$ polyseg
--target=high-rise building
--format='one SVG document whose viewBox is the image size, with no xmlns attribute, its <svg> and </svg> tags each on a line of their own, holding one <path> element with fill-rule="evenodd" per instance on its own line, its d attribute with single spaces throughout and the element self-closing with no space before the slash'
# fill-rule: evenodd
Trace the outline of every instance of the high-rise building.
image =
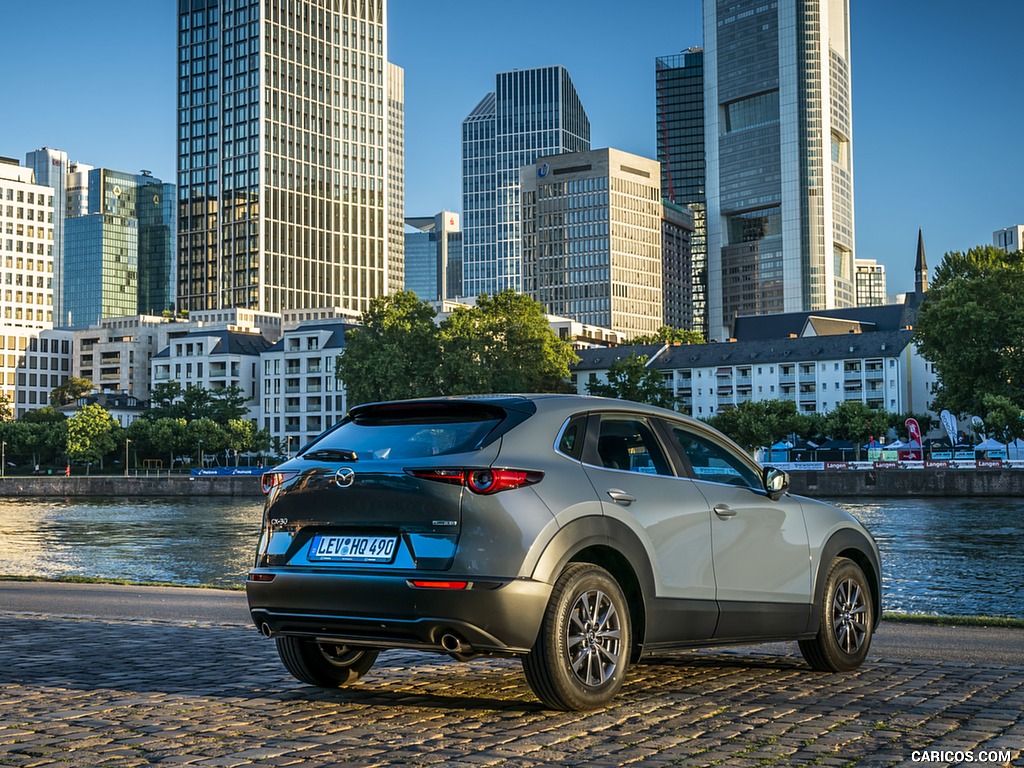
<svg viewBox="0 0 1024 768">
<path fill-rule="evenodd" d="M 419 299 L 429 301 L 442 301 L 463 296 L 462 285 L 463 237 L 460 227 L 460 217 L 457 213 L 443 211 L 432 217 L 408 217 L 404 223 L 418 231 L 405 233 L 405 288 L 414 292 Z"/>
<path fill-rule="evenodd" d="M 864 259 L 858 258 L 855 263 L 856 273 L 856 284 L 857 306 L 861 307 L 885 305 L 888 301 L 887 292 L 886 267 L 873 259 Z"/>
<path fill-rule="evenodd" d="M 0 393 L 10 404 L 16 401 L 16 373 L 24 363 L 25 351 L 41 331 L 52 327 L 53 231 L 55 196 L 53 188 L 36 183 L 33 170 L 10 158 L 0 158 L 0 323 L 4 327 L 0 339 Z"/>
<path fill-rule="evenodd" d="M 662 205 L 659 164 L 655 161 L 615 149 L 603 149 L 584 152 L 544 156 L 522 169 L 523 291 L 544 305 L 549 313 L 624 333 L 627 338 L 642 334 L 654 334 L 663 324 L 662 285 Z"/>
<path fill-rule="evenodd" d="M 685 205 L 692 211 L 693 229 L 689 246 L 691 274 L 685 278 L 690 282 L 689 315 L 684 317 L 667 310 L 665 321 L 667 325 L 695 330 L 707 336 L 706 296 L 707 284 L 706 212 L 706 171 L 704 137 L 704 82 L 703 49 L 694 47 L 682 53 L 656 58 L 657 137 L 658 159 L 661 164 L 662 193 L 669 205 Z"/>
<path fill-rule="evenodd" d="M 178 139 L 179 175 L 178 304 L 188 310 L 242 307 L 272 312 L 298 308 L 330 306 L 363 311 L 372 298 L 402 285 L 391 251 L 401 241 L 401 196 L 393 191 L 402 143 L 394 132 L 395 114 L 401 110 L 401 70 L 387 63 L 387 0 L 263 2 L 259 0 L 178 0 Z"/>
<path fill-rule="evenodd" d="M 852 133 L 850 90 L 849 0 L 707 0 L 704 4 L 704 50 L 709 336 L 726 338 L 733 318 L 739 315 L 800 311 L 853 306 L 855 299 Z"/>
<path fill-rule="evenodd" d="M 64 262 L 64 220 L 67 215 L 67 183 L 69 168 L 68 154 L 61 150 L 44 147 L 26 154 L 25 165 L 33 169 L 36 183 L 53 188 L 53 240 L 52 244 L 53 260 L 53 319 L 59 326 L 62 317 Z"/>
<path fill-rule="evenodd" d="M 703 332 L 697 324 L 694 311 L 695 279 L 693 244 L 695 237 L 695 214 L 689 207 L 663 200 L 662 235 L 662 268 L 663 324 L 670 327 Z"/>
<path fill-rule="evenodd" d="M 999 230 L 993 231 L 993 244 L 1008 253 L 1013 253 L 1018 251 L 1024 249 L 1024 225 L 1017 225 Z"/>
<path fill-rule="evenodd" d="M 462 123 L 462 168 L 465 293 L 470 296 L 509 289 L 522 290 L 519 218 L 520 214 L 519 175 L 521 167 L 535 162 L 538 157 L 590 150 L 590 123 L 568 72 L 561 65 L 499 73 L 496 77 L 495 91 L 485 96 Z"/>
<path fill-rule="evenodd" d="M 150 315 L 159 315 L 165 312 L 174 312 L 175 304 L 176 238 L 177 240 L 175 186 L 155 178 L 146 170 L 137 177 L 138 257 L 138 312 Z"/>
<path fill-rule="evenodd" d="M 87 213 L 65 219 L 65 266 L 64 321 L 71 327 L 90 327 L 104 318 L 121 317 L 138 314 L 141 308 L 151 315 L 174 309 L 171 278 L 174 254 L 174 186 L 164 183 L 147 172 L 133 174 L 100 168 L 88 171 Z"/>
</svg>

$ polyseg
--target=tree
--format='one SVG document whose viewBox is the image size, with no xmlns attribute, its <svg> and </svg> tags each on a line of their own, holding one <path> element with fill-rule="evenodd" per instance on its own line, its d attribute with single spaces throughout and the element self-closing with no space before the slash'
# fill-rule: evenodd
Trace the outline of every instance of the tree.
<svg viewBox="0 0 1024 768">
<path fill-rule="evenodd" d="M 187 423 L 184 419 L 162 418 L 153 422 L 150 434 L 153 444 L 161 447 L 169 457 L 168 467 L 173 469 L 175 456 L 180 451 L 192 448 L 188 442 L 185 431 Z"/>
<path fill-rule="evenodd" d="M 52 406 L 57 407 L 68 405 L 75 402 L 81 397 L 90 393 L 93 389 L 93 385 L 91 381 L 87 379 L 73 376 L 63 383 L 52 390 L 50 396 L 50 402 Z"/>
<path fill-rule="evenodd" d="M 671 409 L 674 405 L 673 393 L 664 386 L 665 379 L 660 371 L 646 367 L 648 356 L 631 356 L 617 360 L 609 367 L 607 383 L 595 381 L 587 384 L 587 390 L 590 395 L 609 397 L 648 404 Z"/>
<path fill-rule="evenodd" d="M 438 394 L 437 374 L 440 364 L 438 329 L 434 321 L 435 312 L 428 302 L 421 302 L 411 290 L 372 299 L 369 308 L 362 316 L 362 326 L 346 332 L 346 345 L 336 364 L 336 377 L 344 383 L 350 405 L 382 400 L 430 396 Z"/>
<path fill-rule="evenodd" d="M 1003 396 L 1016 403 L 1024 402 L 1024 304 L 1019 299 L 1020 286 L 1024 281 L 1024 252 L 1008 254 L 993 246 L 981 246 L 962 253 L 948 252 L 936 271 L 916 322 L 915 341 L 921 355 L 933 365 L 939 380 L 939 388 L 932 406 L 933 411 L 946 409 L 959 414 L 985 413 L 985 395 Z"/>
<path fill-rule="evenodd" d="M 850 401 L 841 402 L 825 416 L 825 429 L 830 436 L 835 439 L 852 441 L 855 445 L 859 456 L 861 446 L 872 436 L 884 434 L 892 423 L 893 415 L 885 411 L 870 408 L 861 401 Z M 927 430 L 927 418 L 923 427 Z"/>
<path fill-rule="evenodd" d="M 718 412 L 707 423 L 723 432 L 749 451 L 761 446 L 770 446 L 780 439 L 797 431 L 802 422 L 794 401 L 767 400 L 757 401 L 742 401 L 736 408 Z"/>
<path fill-rule="evenodd" d="M 13 411 L 11 407 L 11 402 L 7 395 L 0 393 L 0 422 L 10 422 L 14 420 Z"/>
<path fill-rule="evenodd" d="M 493 296 L 480 294 L 475 307 L 452 313 L 440 327 L 442 358 L 441 388 L 444 394 L 511 392 L 568 392 L 569 366 L 578 359 L 570 345 L 552 331 L 540 303 L 523 294 L 508 289 Z"/>
<path fill-rule="evenodd" d="M 672 344 L 701 344 L 705 343 L 704 337 L 696 331 L 666 326 L 661 326 L 656 333 L 634 337 L 630 343 L 635 345 L 663 343 Z"/>
<path fill-rule="evenodd" d="M 1009 444 L 1024 436 L 1024 410 L 1018 405 L 1005 396 L 988 394 L 983 397 L 984 415 L 984 423 L 990 437 L 1004 444 Z"/>
<path fill-rule="evenodd" d="M 66 440 L 67 452 L 71 460 L 86 463 L 88 473 L 88 466 L 100 460 L 117 446 L 117 433 L 120 429 L 120 424 L 101 406 L 92 404 L 83 407 L 67 421 L 67 436 Z"/>
</svg>

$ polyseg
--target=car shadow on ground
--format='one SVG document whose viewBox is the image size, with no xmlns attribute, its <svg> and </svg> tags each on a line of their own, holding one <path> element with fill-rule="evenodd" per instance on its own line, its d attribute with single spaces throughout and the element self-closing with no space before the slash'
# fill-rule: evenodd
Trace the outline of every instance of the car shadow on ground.
<svg viewBox="0 0 1024 768">
<path fill-rule="evenodd" d="M 456 711 L 485 710 L 527 713 L 544 709 L 528 688 L 519 660 L 482 658 L 464 664 L 440 655 L 401 651 L 385 651 L 364 679 L 345 689 L 325 690 L 299 684 L 284 671 L 273 644 L 251 630 L 149 622 L 104 622 L 0 616 L 0 632 L 8 660 L 0 668 L 0 687 L 17 686 L 126 693 L 158 693 L 216 698 L 267 699 L 283 702 L 317 702 L 351 706 L 398 706 Z M 780 671 L 808 669 L 798 657 L 699 652 L 653 657 L 631 668 L 622 697 L 651 698 L 661 691 L 701 694 L 694 680 L 712 671 L 724 674 L 760 669 Z"/>
</svg>

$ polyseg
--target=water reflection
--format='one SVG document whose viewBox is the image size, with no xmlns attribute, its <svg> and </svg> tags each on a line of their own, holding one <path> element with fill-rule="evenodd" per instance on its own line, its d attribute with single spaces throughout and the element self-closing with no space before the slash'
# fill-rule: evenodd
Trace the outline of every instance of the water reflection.
<svg viewBox="0 0 1024 768">
<path fill-rule="evenodd" d="M 263 498 L 185 498 L 181 499 L 146 499 L 0 500 L 0 573 L 49 577 L 66 575 L 240 587 L 254 556 Z"/>
<path fill-rule="evenodd" d="M 237 587 L 242 584 L 255 550 L 263 499 L 194 499 L 72 500 L 0 500 L 0 574 L 55 577 L 68 575 Z M 883 558 L 885 610 L 953 615 L 978 614 L 1024 617 L 1024 499 L 909 498 L 905 499 L 836 499 L 832 502 L 847 509 L 868 526 L 878 542 Z"/>
<path fill-rule="evenodd" d="M 831 502 L 847 509 L 865 524 L 876 538 L 883 559 L 883 601 L 886 610 L 953 615 L 980 614 L 1024 618 L 1024 549 L 1020 546 L 1024 532 L 1024 501 L 1013 498 L 905 498 L 901 499 L 835 499 Z"/>
</svg>

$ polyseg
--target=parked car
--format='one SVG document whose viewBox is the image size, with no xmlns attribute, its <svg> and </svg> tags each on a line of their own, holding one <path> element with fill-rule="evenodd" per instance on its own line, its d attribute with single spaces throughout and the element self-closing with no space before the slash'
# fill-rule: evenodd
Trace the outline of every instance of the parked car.
<svg viewBox="0 0 1024 768">
<path fill-rule="evenodd" d="M 267 500 L 255 564 L 246 581 L 252 620 L 275 644 L 285 668 L 301 682 L 328 688 L 349 685 L 370 670 L 380 650 L 402 648 L 445 653 L 461 661 L 480 656 L 519 657 L 533 693 L 552 709 L 579 710 L 603 706 L 621 689 L 629 665 L 671 649 L 795 639 L 813 669 L 836 672 L 854 670 L 864 661 L 881 609 L 879 554 L 871 536 L 852 516 L 832 506 L 789 494 L 786 473 L 757 465 L 742 449 L 706 424 L 667 410 L 617 400 L 564 395 L 459 397 L 379 403 L 355 407 L 341 422 L 304 447 L 298 456 L 262 476 Z"/>
</svg>

